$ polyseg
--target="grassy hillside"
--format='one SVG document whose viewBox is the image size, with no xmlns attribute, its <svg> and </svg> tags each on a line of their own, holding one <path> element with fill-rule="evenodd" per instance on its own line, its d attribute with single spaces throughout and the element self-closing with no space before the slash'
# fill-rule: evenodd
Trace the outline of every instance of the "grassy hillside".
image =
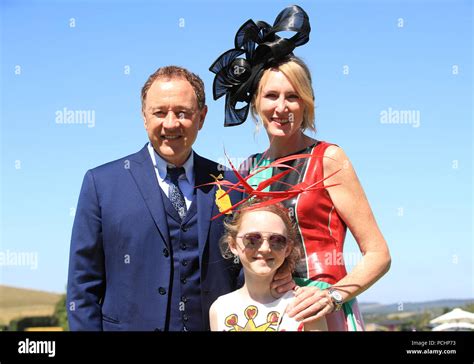
<svg viewBox="0 0 474 364">
<path fill-rule="evenodd" d="M 366 325 L 367 330 L 377 331 L 390 329 L 410 331 L 414 330 L 419 331 L 431 331 L 433 325 L 429 324 L 432 319 L 445 313 L 456 307 L 459 307 L 470 312 L 474 312 L 474 299 L 444 299 L 444 300 L 417 302 L 411 302 L 400 304 L 383 305 L 374 303 L 361 303 L 360 306 Z"/>
<path fill-rule="evenodd" d="M 474 303 L 474 298 L 468 299 L 446 299 L 433 301 L 417 302 L 405 302 L 402 304 L 381 304 L 370 302 L 360 302 L 359 305 L 360 309 L 364 315 L 369 314 L 389 314 L 394 313 L 399 314 L 403 312 L 420 313 L 429 310 L 442 312 L 444 308 L 449 308 L 462 307 Z"/>
<path fill-rule="evenodd" d="M 59 294 L 42 291 L 18 288 L 0 285 L 0 324 L 7 325 L 12 319 L 30 316 L 49 316 L 53 315 L 56 304 L 62 296 Z"/>
</svg>

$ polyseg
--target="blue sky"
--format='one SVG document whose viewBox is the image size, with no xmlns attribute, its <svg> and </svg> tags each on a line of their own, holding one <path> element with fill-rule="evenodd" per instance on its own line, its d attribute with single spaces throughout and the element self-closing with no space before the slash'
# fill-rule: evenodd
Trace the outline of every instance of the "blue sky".
<svg viewBox="0 0 474 364">
<path fill-rule="evenodd" d="M 0 254 L 11 259 L 2 263 L 0 280 L 3 284 L 61 292 L 66 286 L 70 235 L 74 212 L 83 176 L 88 169 L 137 151 L 147 142 L 140 113 L 140 90 L 148 75 L 161 66 L 176 63 L 200 74 L 206 85 L 209 114 L 194 149 L 200 154 L 223 162 L 223 145 L 232 157 L 239 159 L 266 148 L 267 138 L 263 131 L 254 136 L 254 124 L 249 119 L 243 126 L 223 129 L 224 100 L 212 101 L 212 75 L 207 69 L 221 53 L 232 47 L 236 30 L 248 19 L 273 21 L 280 10 L 293 3 L 278 1 L 244 1 L 225 3 L 214 1 L 24 1 L 0 0 L 1 25 L 1 105 Z M 472 3 L 468 1 L 374 1 L 298 1 L 310 16 L 312 30 L 309 43 L 295 51 L 307 62 L 312 72 L 316 99 L 316 138 L 341 145 L 352 160 L 392 254 L 393 262 L 390 272 L 360 297 L 361 301 L 396 303 L 447 298 L 474 298 L 472 214 L 473 99 L 472 78 Z M 82 111 L 91 116 L 91 123 L 57 123 L 65 110 Z M 346 241 L 347 263 L 359 260 L 355 240 L 349 235 Z M 393 122 L 398 112 L 413 116 L 403 124 Z M 21 255 L 28 258 L 22 263 L 13 263 L 12 259 Z M 391 112 L 392 118 L 385 122 L 384 115 Z"/>
</svg>

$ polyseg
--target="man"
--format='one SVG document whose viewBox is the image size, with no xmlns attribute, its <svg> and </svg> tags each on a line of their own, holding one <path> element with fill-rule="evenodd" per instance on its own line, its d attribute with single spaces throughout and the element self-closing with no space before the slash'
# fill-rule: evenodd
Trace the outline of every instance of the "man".
<svg viewBox="0 0 474 364">
<path fill-rule="evenodd" d="M 217 243 L 223 232 L 222 219 L 210 220 L 220 212 L 215 199 L 216 186 L 202 186 L 221 174 L 227 179 L 233 179 L 221 166 L 200 156 L 191 149 L 204 122 L 207 110 L 203 83 L 199 77 L 180 67 L 170 66 L 159 69 L 149 77 L 142 90 L 142 108 L 144 123 L 150 142 L 139 152 L 88 171 L 85 176 L 80 195 L 72 233 L 67 298 L 69 323 L 71 330 L 165 330 L 180 331 L 209 329 L 208 309 L 216 298 L 237 288 L 237 279 L 240 269 L 232 261 L 223 260 Z M 237 202 L 240 196 L 234 195 L 231 203 Z"/>
</svg>

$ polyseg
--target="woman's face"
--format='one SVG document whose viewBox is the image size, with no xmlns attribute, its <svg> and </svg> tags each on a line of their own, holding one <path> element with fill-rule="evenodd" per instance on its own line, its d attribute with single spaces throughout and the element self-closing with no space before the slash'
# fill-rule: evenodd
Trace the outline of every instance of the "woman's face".
<svg viewBox="0 0 474 364">
<path fill-rule="evenodd" d="M 257 111 L 262 119 L 265 128 L 270 138 L 275 137 L 289 137 L 293 135 L 297 132 L 301 132 L 301 127 L 303 120 L 305 106 L 303 101 L 297 93 L 295 89 L 288 79 L 281 71 L 277 70 L 271 69 L 267 77 L 258 97 L 259 101 L 259 107 Z"/>
<path fill-rule="evenodd" d="M 274 273 L 284 262 L 289 253 L 291 248 L 288 241 L 285 243 L 281 237 L 287 238 L 287 229 L 282 219 L 277 215 L 268 211 L 249 211 L 243 215 L 236 239 L 230 246 L 232 252 L 239 257 L 242 264 L 248 273 L 260 276 L 267 276 Z"/>
</svg>

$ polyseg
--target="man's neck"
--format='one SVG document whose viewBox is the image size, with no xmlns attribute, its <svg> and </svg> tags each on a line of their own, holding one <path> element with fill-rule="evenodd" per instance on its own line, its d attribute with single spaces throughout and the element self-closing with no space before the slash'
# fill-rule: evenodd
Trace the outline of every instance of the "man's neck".
<svg viewBox="0 0 474 364">
<path fill-rule="evenodd" d="M 161 154 L 155 149 L 151 143 L 150 144 L 150 145 L 154 152 L 156 156 L 157 157 L 164 161 L 166 164 L 170 164 L 176 167 L 182 167 L 189 159 L 193 153 L 192 149 L 184 158 L 176 157 L 165 156 Z"/>
</svg>

